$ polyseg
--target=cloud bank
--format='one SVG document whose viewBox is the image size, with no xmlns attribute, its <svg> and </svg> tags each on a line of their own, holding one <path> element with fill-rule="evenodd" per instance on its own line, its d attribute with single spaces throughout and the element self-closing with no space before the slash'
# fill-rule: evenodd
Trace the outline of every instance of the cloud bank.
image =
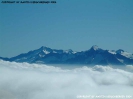
<svg viewBox="0 0 133 99">
<path fill-rule="evenodd" d="M 43 65 L 35 64 L 21 63 L 11 62 L 7 62 L 0 60 L 0 99 L 77 99 L 77 95 L 129 95 L 133 96 L 133 73 L 131 72 L 120 69 L 115 69 L 111 67 L 107 66 L 99 66 L 99 65 L 92 67 L 88 67 L 84 66 L 80 68 L 68 69 L 62 69 L 58 67 Z M 133 66 L 129 65 L 131 66 L 127 66 L 127 69 L 131 69 Z M 133 97 L 129 98 L 133 99 Z M 120 99 L 122 98 L 118 98 L 116 99 Z M 87 98 L 90 99 L 92 98 Z M 101 98 L 96 98 L 99 99 Z"/>
</svg>

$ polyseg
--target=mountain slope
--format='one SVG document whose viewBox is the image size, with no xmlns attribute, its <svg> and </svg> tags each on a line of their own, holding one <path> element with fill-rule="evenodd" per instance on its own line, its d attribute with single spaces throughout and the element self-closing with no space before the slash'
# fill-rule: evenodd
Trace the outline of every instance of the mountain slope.
<svg viewBox="0 0 133 99">
<path fill-rule="evenodd" d="M 70 49 L 68 50 L 61 50 L 53 49 L 43 46 L 41 48 L 31 51 L 30 51 L 27 53 L 21 54 L 17 56 L 10 58 L 4 58 L 0 57 L 0 59 L 7 61 L 23 62 L 34 63 L 54 64 L 79 64 L 96 65 L 133 65 L 133 54 L 126 52 L 125 51 L 120 49 L 116 51 L 112 50 L 104 50 L 95 45 L 88 50 L 79 52 L 75 52 Z"/>
</svg>

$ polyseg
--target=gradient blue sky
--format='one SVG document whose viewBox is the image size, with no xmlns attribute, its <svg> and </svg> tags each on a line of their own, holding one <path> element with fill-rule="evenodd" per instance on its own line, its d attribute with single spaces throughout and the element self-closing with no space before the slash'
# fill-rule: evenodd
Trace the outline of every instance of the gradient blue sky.
<svg viewBox="0 0 133 99">
<path fill-rule="evenodd" d="M 18 54 L 27 52 L 31 50 L 37 49 L 42 46 L 47 46 L 51 48 L 58 49 L 71 49 L 76 51 L 87 50 L 93 45 L 98 45 L 100 48 L 113 50 L 122 49 L 129 52 L 133 53 L 133 0 L 55 0 L 58 2 L 55 4 L 0 4 L 0 56 L 6 57 L 10 57 L 18 55 Z"/>
</svg>

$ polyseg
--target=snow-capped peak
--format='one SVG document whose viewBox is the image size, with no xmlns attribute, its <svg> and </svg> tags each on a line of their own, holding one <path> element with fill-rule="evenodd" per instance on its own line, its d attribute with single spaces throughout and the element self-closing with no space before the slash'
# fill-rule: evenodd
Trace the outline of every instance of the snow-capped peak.
<svg viewBox="0 0 133 99">
<path fill-rule="evenodd" d="M 124 50 L 120 49 L 115 52 L 119 54 L 120 54 L 124 52 Z"/>
<path fill-rule="evenodd" d="M 133 54 L 127 52 L 123 52 L 120 54 L 128 58 L 133 59 Z"/>
<path fill-rule="evenodd" d="M 39 49 L 44 52 L 44 51 L 47 52 L 45 51 L 51 52 L 53 50 L 51 48 L 44 46 L 43 46 Z"/>
<path fill-rule="evenodd" d="M 43 46 L 39 49 L 45 50 L 46 49 L 51 49 L 46 46 Z"/>
<path fill-rule="evenodd" d="M 97 50 L 99 50 L 99 47 L 96 45 L 94 45 L 90 48 L 96 51 Z"/>
<path fill-rule="evenodd" d="M 125 51 L 121 49 L 120 49 L 116 51 L 114 50 L 109 50 L 108 52 L 112 54 L 119 54 L 128 58 L 133 59 L 133 55 L 132 54 Z"/>
<path fill-rule="evenodd" d="M 43 54 L 41 55 L 45 54 L 48 54 L 52 52 L 53 50 L 52 49 L 45 46 L 42 46 L 42 47 L 38 49 L 39 54 Z"/>
</svg>

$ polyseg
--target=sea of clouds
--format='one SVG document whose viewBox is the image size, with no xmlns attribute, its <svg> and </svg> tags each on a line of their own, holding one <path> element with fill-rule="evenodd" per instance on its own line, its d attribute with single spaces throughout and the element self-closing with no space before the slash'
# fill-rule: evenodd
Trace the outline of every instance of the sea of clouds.
<svg viewBox="0 0 133 99">
<path fill-rule="evenodd" d="M 14 62 L 9 62 L 0 60 L 0 99 L 133 99 L 133 66 L 131 65 L 125 66 L 127 67 L 123 70 L 124 69 L 118 69 L 107 66 L 101 66 L 97 65 L 93 67 L 89 67 L 85 66 L 80 67 L 71 69 L 63 69 L 59 67 L 43 65 L 39 64 L 18 63 Z M 125 98 L 119 97 L 107 98 L 103 97 L 101 98 L 88 97 L 91 96 L 95 96 L 98 95 L 102 95 L 107 96 L 105 95 L 115 96 L 121 95 Z M 124 97 L 124 96 L 128 96 L 127 95 L 131 97 Z M 87 97 L 82 97 L 84 96 L 89 96 Z"/>
</svg>

